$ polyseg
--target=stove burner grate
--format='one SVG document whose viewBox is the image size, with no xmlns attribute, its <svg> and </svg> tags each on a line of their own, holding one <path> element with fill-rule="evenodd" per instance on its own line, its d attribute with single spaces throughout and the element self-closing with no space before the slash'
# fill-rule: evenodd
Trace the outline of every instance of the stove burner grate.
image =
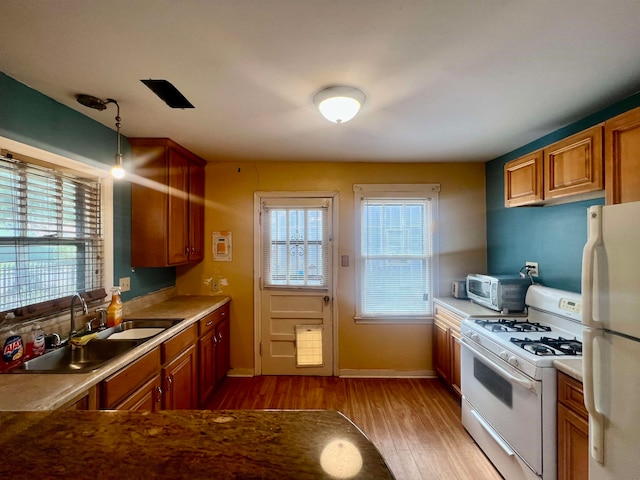
<svg viewBox="0 0 640 480">
<path fill-rule="evenodd" d="M 475 323 L 492 332 L 549 332 L 552 330 L 550 326 L 542 325 L 537 322 L 529 322 L 529 320 L 505 319 L 476 319 Z"/>
<path fill-rule="evenodd" d="M 578 356 L 582 354 L 582 343 L 576 339 L 566 339 L 562 337 L 555 338 L 547 337 L 543 337 L 538 340 L 534 340 L 527 338 L 521 339 L 515 338 L 511 338 L 511 342 L 529 352 L 538 356 L 569 355 Z"/>
</svg>

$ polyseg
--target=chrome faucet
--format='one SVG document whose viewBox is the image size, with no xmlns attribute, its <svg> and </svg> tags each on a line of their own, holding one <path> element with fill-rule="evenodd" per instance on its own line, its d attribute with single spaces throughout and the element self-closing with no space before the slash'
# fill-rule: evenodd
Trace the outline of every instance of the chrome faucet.
<svg viewBox="0 0 640 480">
<path fill-rule="evenodd" d="M 70 314 L 70 330 L 69 339 L 71 339 L 74 334 L 77 333 L 75 327 L 75 307 L 76 299 L 80 301 L 82 307 L 83 315 L 88 315 L 88 308 L 86 303 L 82 296 L 78 293 L 76 293 L 71 297 Z"/>
</svg>

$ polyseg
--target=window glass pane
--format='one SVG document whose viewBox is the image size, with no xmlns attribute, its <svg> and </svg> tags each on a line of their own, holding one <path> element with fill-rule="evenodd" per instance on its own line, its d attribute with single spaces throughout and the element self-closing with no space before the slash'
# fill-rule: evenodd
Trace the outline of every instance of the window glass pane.
<svg viewBox="0 0 640 480">
<path fill-rule="evenodd" d="M 360 207 L 360 252 L 356 259 L 358 271 L 358 289 L 357 318 L 425 317 L 432 314 L 432 268 L 433 264 L 432 239 L 432 206 L 438 187 L 408 197 L 399 191 L 394 197 L 394 185 L 388 185 L 388 191 L 379 190 L 368 192 L 365 185 L 353 187 Z M 418 193 L 420 186 L 411 185 L 408 189 Z"/>
<path fill-rule="evenodd" d="M 263 225 L 264 273 L 264 281 L 266 286 L 313 286 L 319 287 L 327 285 L 328 259 L 328 209 L 317 207 L 264 207 L 263 211 L 268 219 L 267 225 Z"/>
</svg>

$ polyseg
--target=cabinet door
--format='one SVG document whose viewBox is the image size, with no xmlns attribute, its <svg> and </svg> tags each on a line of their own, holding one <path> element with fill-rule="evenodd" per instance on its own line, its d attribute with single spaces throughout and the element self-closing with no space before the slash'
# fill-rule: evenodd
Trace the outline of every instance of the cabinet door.
<svg viewBox="0 0 640 480">
<path fill-rule="evenodd" d="M 435 343 L 434 347 L 435 351 L 435 368 L 437 373 L 448 383 L 450 383 L 450 370 L 451 366 L 450 357 L 450 352 L 449 331 L 448 327 L 440 322 L 436 319 L 434 326 Z"/>
<path fill-rule="evenodd" d="M 613 204 L 640 201 L 640 107 L 626 113 L 605 121 L 605 153 L 606 175 L 606 204 Z"/>
<path fill-rule="evenodd" d="M 223 381 L 227 374 L 230 366 L 230 347 L 229 336 L 230 330 L 228 317 L 216 326 L 216 337 L 217 341 L 216 346 L 216 388 Z"/>
<path fill-rule="evenodd" d="M 192 161 L 189 167 L 189 227 L 188 231 L 189 239 L 189 262 L 195 262 L 201 261 L 204 257 L 204 199 L 205 177 L 204 167 Z"/>
<path fill-rule="evenodd" d="M 543 168 L 543 151 L 539 150 L 523 157 L 511 161 L 505 164 L 504 171 L 505 207 L 511 207 L 530 204 L 542 201 L 543 197 L 542 166 Z"/>
<path fill-rule="evenodd" d="M 451 385 L 455 392 L 461 397 L 461 352 L 460 337 L 459 333 L 450 330 L 450 343 L 451 365 Z"/>
<path fill-rule="evenodd" d="M 169 173 L 168 177 L 169 189 L 170 194 L 168 200 L 168 264 L 175 265 L 188 262 L 189 243 L 188 234 L 188 216 L 189 162 L 188 158 L 176 150 L 170 148 L 169 155 Z"/>
<path fill-rule="evenodd" d="M 117 405 L 122 403 L 123 399 L 129 398 L 133 392 L 137 391 L 139 386 L 148 381 L 150 377 L 157 376 L 160 368 L 160 350 L 155 348 L 143 356 L 106 379 L 101 384 L 101 407 L 105 409 L 112 409 Z"/>
<path fill-rule="evenodd" d="M 561 404 L 559 404 L 557 413 L 558 423 L 558 480 L 582 480 L 588 478 L 589 456 L 589 447 L 588 420 Z"/>
<path fill-rule="evenodd" d="M 162 396 L 161 383 L 160 375 L 158 373 L 137 389 L 135 390 L 121 402 L 112 408 L 115 410 L 134 410 L 155 412 L 160 409 Z"/>
<path fill-rule="evenodd" d="M 215 330 L 211 330 L 200 338 L 198 343 L 199 347 L 199 387 L 200 391 L 199 396 L 199 404 L 201 408 L 205 408 L 207 403 L 213 392 L 215 387 L 216 374 L 215 365 L 216 359 L 215 350 Z"/>
<path fill-rule="evenodd" d="M 544 149 L 544 199 L 546 200 L 601 190 L 604 188 L 603 167 L 603 157 L 602 126 L 601 124 L 555 143 Z"/>
<path fill-rule="evenodd" d="M 168 410 L 189 409 L 193 409 L 197 408 L 197 361 L 195 344 L 191 346 L 162 369 L 163 387 L 163 408 Z"/>
</svg>

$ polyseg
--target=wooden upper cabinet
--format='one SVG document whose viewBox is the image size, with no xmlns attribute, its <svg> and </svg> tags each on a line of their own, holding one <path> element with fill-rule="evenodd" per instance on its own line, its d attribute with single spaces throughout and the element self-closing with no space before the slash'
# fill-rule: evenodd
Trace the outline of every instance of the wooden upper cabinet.
<svg viewBox="0 0 640 480">
<path fill-rule="evenodd" d="M 204 169 L 206 162 L 170 139 L 164 138 L 130 138 L 132 150 L 135 177 L 132 183 L 132 267 L 159 267 L 177 265 L 201 261 L 204 256 Z"/>
<path fill-rule="evenodd" d="M 605 126 L 605 145 L 606 181 L 606 204 L 613 204 L 640 201 L 640 107 L 606 121 Z"/>
<path fill-rule="evenodd" d="M 544 199 L 548 200 L 578 194 L 602 190 L 604 186 L 603 169 L 603 142 L 602 125 L 599 125 L 564 139 L 549 146 L 544 149 Z"/>
<path fill-rule="evenodd" d="M 505 207 L 511 207 L 532 204 L 542 201 L 543 197 L 542 169 L 543 163 L 543 151 L 540 150 L 511 161 L 505 164 L 504 171 Z"/>
</svg>

